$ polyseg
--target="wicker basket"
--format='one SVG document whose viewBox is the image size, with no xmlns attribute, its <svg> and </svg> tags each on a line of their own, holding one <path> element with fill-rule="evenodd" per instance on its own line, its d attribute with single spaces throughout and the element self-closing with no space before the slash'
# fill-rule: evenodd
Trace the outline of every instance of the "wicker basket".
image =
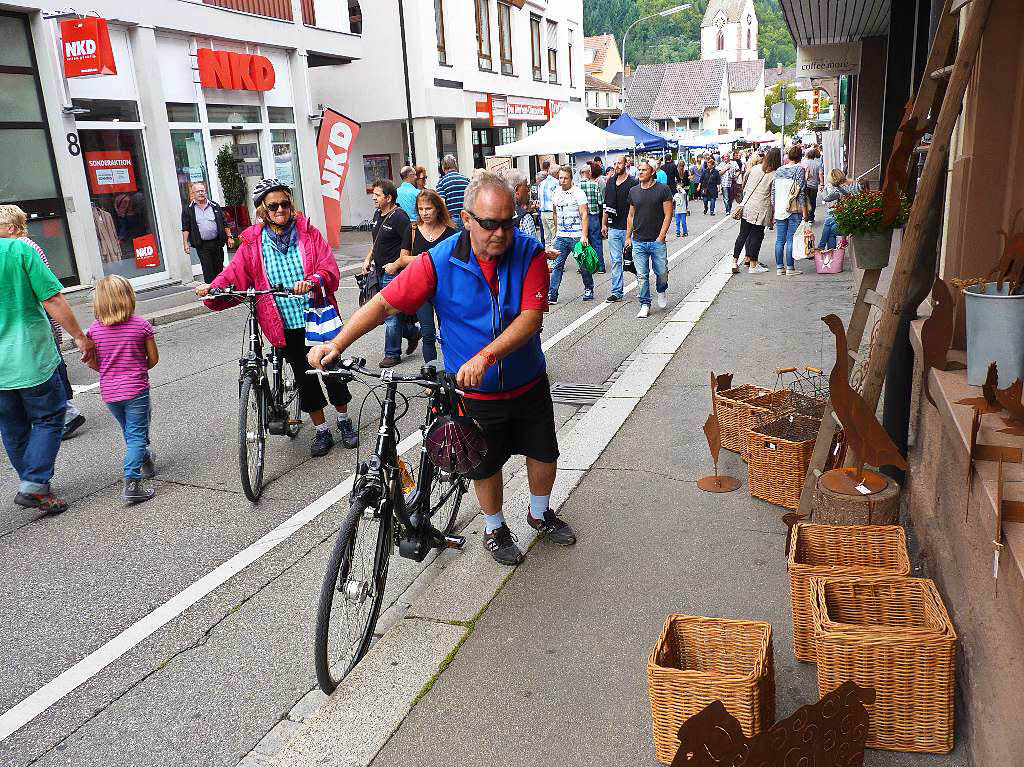
<svg viewBox="0 0 1024 767">
<path fill-rule="evenodd" d="M 770 390 L 750 384 L 745 384 L 715 394 L 716 410 L 720 427 L 722 447 L 738 453 L 745 457 L 746 441 L 746 431 L 755 424 L 751 410 L 751 401 L 771 393 Z"/>
<path fill-rule="evenodd" d="M 754 399 L 751 403 L 752 409 L 762 413 L 762 423 L 787 415 L 796 414 L 821 421 L 828 403 L 827 400 L 817 399 L 789 389 L 777 389 Z"/>
<path fill-rule="evenodd" d="M 772 726 L 774 722 L 775 693 L 771 627 L 769 623 L 674 614 L 669 616 L 657 644 L 648 659 L 647 670 L 657 761 L 666 764 L 671 763 L 679 747 L 678 730 L 683 723 L 715 700 L 721 700 L 727 710 L 739 721 L 746 736 L 751 737 Z"/>
<path fill-rule="evenodd" d="M 750 492 L 753 496 L 793 510 L 799 507 L 801 493 L 820 423 L 812 419 L 797 415 L 791 415 L 749 430 L 747 455 Z M 786 433 L 794 435 L 794 439 L 785 438 Z"/>
<path fill-rule="evenodd" d="M 953 745 L 956 634 L 934 582 L 927 579 L 882 577 L 860 578 L 814 578 L 810 581 L 818 671 L 819 694 L 823 696 L 848 679 L 876 691 L 875 703 L 867 706 L 870 716 L 866 747 L 902 751 L 946 753 Z"/>
<path fill-rule="evenodd" d="M 811 576 L 904 576 L 909 574 L 910 566 L 904 529 L 900 526 L 839 526 L 799 523 L 793 529 L 788 559 L 793 625 L 793 640 L 795 657 L 800 661 L 815 662 L 814 627 L 808 581 Z"/>
</svg>

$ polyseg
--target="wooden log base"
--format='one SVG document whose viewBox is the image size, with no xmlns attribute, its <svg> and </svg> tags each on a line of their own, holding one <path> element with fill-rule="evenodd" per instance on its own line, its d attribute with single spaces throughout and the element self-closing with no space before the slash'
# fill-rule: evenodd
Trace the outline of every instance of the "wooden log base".
<svg viewBox="0 0 1024 767">
<path fill-rule="evenodd" d="M 705 492 L 718 493 L 723 493 L 735 491 L 740 487 L 741 483 L 737 478 L 726 475 L 713 475 L 699 479 L 696 483 L 699 488 Z"/>
<path fill-rule="evenodd" d="M 883 491 L 887 486 L 888 482 L 886 478 L 874 472 L 864 469 L 860 478 L 856 469 L 850 467 L 834 469 L 823 473 L 819 481 L 821 486 L 835 493 L 853 496 L 861 496 L 875 494 Z"/>
<path fill-rule="evenodd" d="M 819 479 L 814 496 L 814 503 L 810 521 L 819 524 L 844 525 L 891 525 L 899 523 L 899 503 L 900 489 L 897 483 L 886 477 L 879 477 L 887 483 L 881 491 L 865 495 L 858 492 L 854 495 L 833 491 L 822 483 L 826 476 L 824 473 Z"/>
</svg>

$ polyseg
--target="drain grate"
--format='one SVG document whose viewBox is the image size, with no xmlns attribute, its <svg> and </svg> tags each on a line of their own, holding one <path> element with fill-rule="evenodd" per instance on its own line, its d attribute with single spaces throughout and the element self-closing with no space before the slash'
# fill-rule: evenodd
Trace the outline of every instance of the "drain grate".
<svg viewBox="0 0 1024 767">
<path fill-rule="evenodd" d="M 554 383 L 551 387 L 551 392 L 553 403 L 581 406 L 594 404 L 602 396 L 606 393 L 609 387 L 604 385 L 565 383 Z"/>
</svg>

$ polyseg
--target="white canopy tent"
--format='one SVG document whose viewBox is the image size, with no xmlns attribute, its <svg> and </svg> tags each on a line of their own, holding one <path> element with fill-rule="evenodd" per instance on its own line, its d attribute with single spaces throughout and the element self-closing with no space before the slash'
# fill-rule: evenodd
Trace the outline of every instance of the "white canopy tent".
<svg viewBox="0 0 1024 767">
<path fill-rule="evenodd" d="M 536 132 L 524 139 L 495 147 L 494 155 L 504 157 L 515 157 L 551 154 L 573 154 L 583 152 L 605 152 L 635 148 L 634 137 L 610 133 L 586 121 L 584 117 L 573 111 L 566 109 L 560 112 Z"/>
</svg>

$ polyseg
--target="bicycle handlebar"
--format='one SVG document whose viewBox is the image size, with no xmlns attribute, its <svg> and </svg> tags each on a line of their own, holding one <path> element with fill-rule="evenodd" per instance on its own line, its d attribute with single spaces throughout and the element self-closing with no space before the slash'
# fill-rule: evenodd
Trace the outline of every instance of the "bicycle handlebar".
<svg viewBox="0 0 1024 767">
<path fill-rule="evenodd" d="M 218 298 L 233 297 L 245 299 L 260 297 L 268 295 L 279 297 L 286 297 L 295 298 L 300 297 L 290 289 L 285 289 L 284 285 L 277 285 L 270 289 L 266 290 L 257 290 L 252 288 L 242 291 L 237 290 L 232 286 L 225 288 L 211 288 L 209 292 L 200 300 L 207 300 L 213 298 Z"/>
<path fill-rule="evenodd" d="M 423 366 L 419 375 L 396 375 L 391 370 L 377 371 L 367 368 L 365 358 L 352 357 L 337 360 L 320 370 L 314 369 L 306 371 L 307 375 L 337 376 L 351 378 L 357 373 L 368 377 L 399 383 L 411 383 L 434 389 L 449 385 L 460 395 L 464 393 L 454 386 L 454 378 L 443 372 L 439 372 L 432 366 Z"/>
</svg>

